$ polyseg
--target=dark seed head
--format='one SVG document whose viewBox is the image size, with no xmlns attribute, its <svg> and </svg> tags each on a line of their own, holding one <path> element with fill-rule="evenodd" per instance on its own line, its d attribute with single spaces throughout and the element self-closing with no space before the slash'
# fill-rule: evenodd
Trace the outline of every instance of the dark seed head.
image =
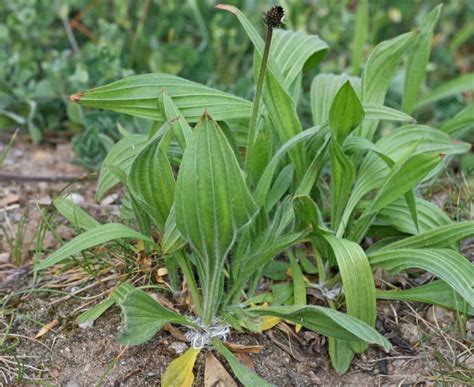
<svg viewBox="0 0 474 387">
<path fill-rule="evenodd" d="M 285 17 L 285 11 L 283 7 L 279 6 L 273 6 L 264 16 L 264 22 L 268 28 L 274 28 L 279 27 L 283 24 Z"/>
</svg>

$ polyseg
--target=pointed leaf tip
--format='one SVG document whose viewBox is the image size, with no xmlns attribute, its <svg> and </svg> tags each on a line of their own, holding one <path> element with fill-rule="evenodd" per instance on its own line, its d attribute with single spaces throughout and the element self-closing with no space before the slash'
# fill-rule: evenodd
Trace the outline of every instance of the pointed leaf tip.
<svg viewBox="0 0 474 387">
<path fill-rule="evenodd" d="M 80 99 L 81 99 L 84 94 L 84 92 L 80 91 L 82 92 L 79 92 L 69 96 L 70 101 L 75 102 L 73 103 L 78 103 Z"/>
<path fill-rule="evenodd" d="M 233 6 L 225 4 L 218 4 L 214 7 L 216 8 L 231 12 L 232 13 L 237 15 L 238 13 L 238 9 Z"/>
</svg>

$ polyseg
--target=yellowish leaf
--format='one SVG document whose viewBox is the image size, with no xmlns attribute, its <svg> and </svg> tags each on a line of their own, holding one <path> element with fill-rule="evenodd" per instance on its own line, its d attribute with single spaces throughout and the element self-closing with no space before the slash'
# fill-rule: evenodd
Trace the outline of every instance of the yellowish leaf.
<svg viewBox="0 0 474 387">
<path fill-rule="evenodd" d="M 184 354 L 173 360 L 167 368 L 162 378 L 161 383 L 162 387 L 191 387 L 193 383 L 194 379 L 193 369 L 198 355 L 200 351 L 200 349 L 189 348 Z"/>
<path fill-rule="evenodd" d="M 264 331 L 272 328 L 278 324 L 281 320 L 282 319 L 277 317 L 271 316 L 263 316 L 260 322 L 261 330 Z"/>
</svg>

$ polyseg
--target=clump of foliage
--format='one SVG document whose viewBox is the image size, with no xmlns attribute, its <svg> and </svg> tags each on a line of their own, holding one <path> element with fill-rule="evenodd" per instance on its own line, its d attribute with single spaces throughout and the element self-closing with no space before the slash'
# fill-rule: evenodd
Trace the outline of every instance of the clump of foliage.
<svg viewBox="0 0 474 387">
<path fill-rule="evenodd" d="M 426 302 L 472 315 L 474 304 L 474 268 L 459 252 L 459 241 L 474 235 L 474 221 L 455 223 L 438 208 L 417 195 L 417 186 L 435 177 L 454 155 L 467 153 L 471 146 L 448 136 L 466 126 L 466 121 L 454 118 L 437 129 L 416 122 L 410 114 L 436 99 L 436 91 L 421 97 L 419 92 L 430 53 L 432 34 L 442 7 L 438 7 L 428 14 L 422 29 L 409 32 L 376 45 L 364 67 L 362 77 L 321 73 L 312 80 L 311 99 L 313 126 L 303 130 L 297 111 L 304 71 L 315 67 L 324 57 L 329 47 L 318 36 L 272 28 L 274 19 L 267 17 L 267 37 L 265 42 L 246 16 L 233 6 L 219 5 L 236 16 L 254 46 L 254 73 L 257 84 L 255 103 L 169 74 L 138 75 L 74 95 L 70 98 L 85 107 L 100 108 L 155 121 L 149 135 L 124 133 L 124 138 L 111 148 L 100 171 L 97 199 L 121 182 L 127 189 L 127 201 L 141 232 L 122 224 L 100 224 L 63 197 L 56 200 L 58 210 L 84 232 L 35 266 L 40 271 L 94 246 L 115 240 L 140 254 L 159 257 L 166 265 L 172 286 L 177 293 L 182 278 L 193 301 L 189 311 L 181 313 L 165 308 L 144 291 L 125 283 L 113 291 L 111 298 L 79 317 L 80 321 L 96 318 L 111 305 L 118 302 L 124 313 L 124 331 L 119 340 L 126 344 L 140 344 L 152 338 L 166 324 L 184 325 L 193 347 L 172 363 L 162 378 L 164 384 L 172 378 L 192 383 L 192 368 L 200 350 L 211 346 L 225 357 L 237 378 L 245 385 L 266 385 L 265 381 L 241 365 L 223 343 L 230 329 L 261 332 L 283 319 L 328 336 L 330 360 L 338 372 L 346 372 L 355 354 L 365 351 L 370 343 L 390 350 L 390 342 L 375 330 L 377 298 Z M 374 278 L 376 268 L 393 274 L 412 269 L 427 271 L 438 279 L 407 290 L 376 289 Z M 390 84 L 403 58 L 408 56 L 401 111 L 383 105 Z M 306 295 L 308 286 L 321 291 L 320 305 L 309 304 Z M 260 289 L 264 277 L 285 281 Z"/>
</svg>

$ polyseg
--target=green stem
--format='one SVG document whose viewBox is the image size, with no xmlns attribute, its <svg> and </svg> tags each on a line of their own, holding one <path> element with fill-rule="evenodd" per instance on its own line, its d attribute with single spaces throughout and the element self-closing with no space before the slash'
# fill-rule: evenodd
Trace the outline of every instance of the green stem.
<svg viewBox="0 0 474 387">
<path fill-rule="evenodd" d="M 187 283 L 198 314 L 200 317 L 202 314 L 202 303 L 201 298 L 191 266 L 189 261 L 181 250 L 176 253 L 177 260 L 182 270 Z"/>
<path fill-rule="evenodd" d="M 256 140 L 257 128 L 257 121 L 263 88 L 267 64 L 269 55 L 273 32 L 273 28 L 267 27 L 264 50 L 263 54 L 256 87 L 256 92 L 253 107 L 252 115 L 249 124 L 247 144 L 246 159 L 246 165 L 248 165 L 254 144 Z"/>
</svg>

